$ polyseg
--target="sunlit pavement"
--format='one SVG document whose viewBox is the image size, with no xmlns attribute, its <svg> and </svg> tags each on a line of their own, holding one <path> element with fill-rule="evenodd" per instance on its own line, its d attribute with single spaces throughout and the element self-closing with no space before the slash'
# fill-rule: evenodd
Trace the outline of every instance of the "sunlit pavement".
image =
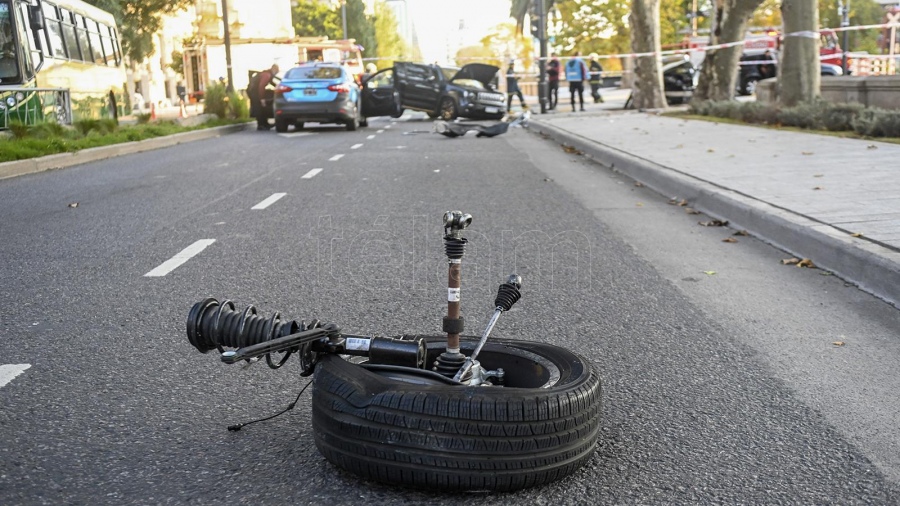
<svg viewBox="0 0 900 506">
<path fill-rule="evenodd" d="M 808 258 L 824 270 L 836 274 L 889 301 L 900 302 L 900 212 L 897 205 L 900 183 L 892 173 L 900 156 L 900 145 L 875 141 L 664 116 L 655 111 L 646 113 L 622 110 L 628 90 L 619 90 L 605 94 L 606 103 L 586 105 L 587 112 L 572 113 L 568 103 L 559 112 L 533 115 L 530 128 L 546 134 L 660 192 L 667 199 L 685 200 L 691 207 L 728 221 L 734 229 L 745 230 L 801 258 Z"/>
</svg>

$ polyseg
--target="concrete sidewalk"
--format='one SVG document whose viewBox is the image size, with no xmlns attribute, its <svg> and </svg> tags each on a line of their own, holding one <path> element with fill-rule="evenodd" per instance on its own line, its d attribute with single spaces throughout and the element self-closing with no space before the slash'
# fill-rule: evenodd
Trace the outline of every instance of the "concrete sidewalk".
<svg viewBox="0 0 900 506">
<path fill-rule="evenodd" d="M 666 117 L 657 114 L 622 111 L 622 103 L 590 104 L 585 112 L 570 113 L 567 91 L 564 106 L 551 114 L 533 114 L 529 129 L 544 133 L 558 141 L 573 146 L 601 164 L 621 172 L 655 190 L 665 198 L 686 199 L 694 209 L 728 222 L 731 227 L 744 230 L 800 258 L 810 258 L 818 268 L 830 271 L 896 306 L 900 303 L 900 145 L 872 141 Z"/>
</svg>

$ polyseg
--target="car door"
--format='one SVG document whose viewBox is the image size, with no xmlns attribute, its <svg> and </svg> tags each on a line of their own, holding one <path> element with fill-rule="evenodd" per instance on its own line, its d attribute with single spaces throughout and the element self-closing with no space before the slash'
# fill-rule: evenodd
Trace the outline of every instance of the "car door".
<svg viewBox="0 0 900 506">
<path fill-rule="evenodd" d="M 400 108 L 399 97 L 395 87 L 394 73 L 394 69 L 385 69 L 369 77 L 363 82 L 362 95 L 362 106 L 363 116 L 368 117 L 385 116 L 396 115 Z"/>
<path fill-rule="evenodd" d="M 402 106 L 429 111 L 436 109 L 441 88 L 442 81 L 437 74 L 438 69 L 430 65 L 401 62 L 395 64 L 397 89 L 400 91 Z"/>
</svg>

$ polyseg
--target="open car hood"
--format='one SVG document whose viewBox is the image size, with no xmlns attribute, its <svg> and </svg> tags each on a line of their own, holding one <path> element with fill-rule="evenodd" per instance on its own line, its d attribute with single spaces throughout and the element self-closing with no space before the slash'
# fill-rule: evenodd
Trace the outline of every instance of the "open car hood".
<svg viewBox="0 0 900 506">
<path fill-rule="evenodd" d="M 454 81 L 460 79 L 472 79 L 482 83 L 487 89 L 491 84 L 495 79 L 500 68 L 492 65 L 477 63 L 472 63 L 464 66 L 454 75 L 451 81 Z"/>
</svg>

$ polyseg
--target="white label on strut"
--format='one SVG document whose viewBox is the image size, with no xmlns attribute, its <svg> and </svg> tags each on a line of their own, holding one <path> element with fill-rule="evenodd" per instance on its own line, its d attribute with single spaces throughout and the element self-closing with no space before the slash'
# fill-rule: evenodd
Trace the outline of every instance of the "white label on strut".
<svg viewBox="0 0 900 506">
<path fill-rule="evenodd" d="M 368 351 L 370 344 L 370 340 L 361 338 L 347 338 L 345 343 L 347 351 L 348 350 Z"/>
<path fill-rule="evenodd" d="M 448 288 L 448 302 L 459 302 L 460 300 L 460 288 Z"/>
</svg>

